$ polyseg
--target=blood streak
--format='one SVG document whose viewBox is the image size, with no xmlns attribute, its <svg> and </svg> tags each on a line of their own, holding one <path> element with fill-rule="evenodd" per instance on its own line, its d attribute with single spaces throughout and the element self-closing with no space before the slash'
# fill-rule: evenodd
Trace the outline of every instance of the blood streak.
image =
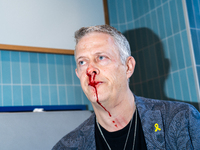
<svg viewBox="0 0 200 150">
<path fill-rule="evenodd" d="M 111 115 L 109 111 L 99 102 L 97 89 L 96 86 L 98 84 L 102 82 L 96 82 L 95 80 L 96 72 L 92 73 L 92 75 L 87 72 L 87 76 L 89 77 L 89 84 L 87 84 L 93 87 L 94 87 L 97 99 L 96 101 L 109 115 L 111 118 Z"/>
</svg>

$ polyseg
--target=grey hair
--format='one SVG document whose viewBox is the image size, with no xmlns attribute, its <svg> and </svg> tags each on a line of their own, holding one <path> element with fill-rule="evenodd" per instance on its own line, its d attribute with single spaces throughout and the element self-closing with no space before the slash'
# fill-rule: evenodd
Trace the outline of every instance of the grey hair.
<svg viewBox="0 0 200 150">
<path fill-rule="evenodd" d="M 129 43 L 123 34 L 113 27 L 108 25 L 97 25 L 99 26 L 83 27 L 81 28 L 75 32 L 75 36 L 76 44 L 77 45 L 80 39 L 86 35 L 90 33 L 95 32 L 105 33 L 111 35 L 113 37 L 115 44 L 118 48 L 120 55 L 121 61 L 124 65 L 126 63 L 126 59 L 130 56 L 131 56 L 130 46 Z"/>
</svg>

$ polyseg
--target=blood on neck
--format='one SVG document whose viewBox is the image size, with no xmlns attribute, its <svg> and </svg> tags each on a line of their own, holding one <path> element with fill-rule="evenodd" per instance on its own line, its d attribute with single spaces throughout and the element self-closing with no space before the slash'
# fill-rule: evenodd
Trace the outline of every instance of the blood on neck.
<svg viewBox="0 0 200 150">
<path fill-rule="evenodd" d="M 111 118 L 111 115 L 109 111 L 99 102 L 97 89 L 96 86 L 99 82 L 97 82 L 95 81 L 96 73 L 97 72 L 92 72 L 92 74 L 91 74 L 87 72 L 87 76 L 89 77 L 89 84 L 87 84 L 93 87 L 94 87 L 96 95 L 97 101 L 96 99 L 97 104 L 99 104 L 109 115 Z"/>
</svg>

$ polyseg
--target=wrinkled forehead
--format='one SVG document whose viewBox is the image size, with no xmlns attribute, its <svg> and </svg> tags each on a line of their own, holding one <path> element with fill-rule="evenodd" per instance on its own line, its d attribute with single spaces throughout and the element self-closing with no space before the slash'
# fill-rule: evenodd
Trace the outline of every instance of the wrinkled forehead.
<svg viewBox="0 0 200 150">
<path fill-rule="evenodd" d="M 113 36 L 112 36 L 109 34 L 101 32 L 90 32 L 92 33 L 88 33 L 78 40 L 78 42 L 75 47 L 75 58 L 77 57 L 77 53 L 81 47 L 83 49 L 89 48 L 95 45 L 96 47 L 104 45 L 108 45 L 109 43 L 109 46 L 117 51 L 118 54 L 119 52 L 119 51 L 114 39 Z"/>
</svg>

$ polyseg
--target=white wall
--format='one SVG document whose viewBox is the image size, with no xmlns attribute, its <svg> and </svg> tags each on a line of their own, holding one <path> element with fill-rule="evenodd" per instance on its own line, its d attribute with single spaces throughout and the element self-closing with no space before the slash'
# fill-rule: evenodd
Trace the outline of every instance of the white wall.
<svg viewBox="0 0 200 150">
<path fill-rule="evenodd" d="M 76 30 L 83 26 L 89 26 L 94 25 L 105 24 L 104 15 L 103 4 L 103 0 L 0 0 L 0 44 L 22 45 L 25 46 L 46 47 L 53 48 L 70 49 L 74 49 L 75 42 L 73 37 Z"/>
</svg>

